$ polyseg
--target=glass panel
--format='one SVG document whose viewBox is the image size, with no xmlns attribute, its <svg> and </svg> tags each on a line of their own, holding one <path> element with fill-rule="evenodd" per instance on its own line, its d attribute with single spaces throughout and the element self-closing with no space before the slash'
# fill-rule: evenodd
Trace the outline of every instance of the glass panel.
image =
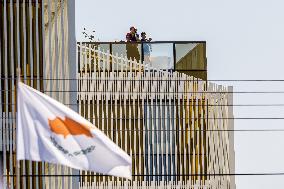
<svg viewBox="0 0 284 189">
<path fill-rule="evenodd" d="M 105 52 L 110 52 L 110 44 L 98 44 L 97 46 L 98 50 Z"/>
<path fill-rule="evenodd" d="M 187 44 L 175 44 L 176 52 L 176 62 L 178 62 L 184 57 L 193 49 L 196 47 L 197 43 L 189 43 Z"/>
<path fill-rule="evenodd" d="M 134 58 L 137 62 L 140 61 L 141 61 L 141 44 L 137 43 L 128 43 L 124 44 L 112 44 L 112 54 L 116 56 L 116 55 L 126 57 L 129 59 L 134 60 Z"/>
<path fill-rule="evenodd" d="M 165 70 L 170 69 L 174 69 L 173 58 L 173 44 L 171 43 L 143 43 L 143 47 L 144 61 L 145 64 L 157 69 L 161 69 Z"/>
<path fill-rule="evenodd" d="M 175 65 L 176 70 L 185 74 L 189 75 L 205 80 L 207 79 L 207 70 L 206 57 L 206 53 L 205 44 L 203 43 L 181 43 L 179 44 L 175 44 L 176 60 L 176 67 Z"/>
<path fill-rule="evenodd" d="M 136 60 L 137 62 L 141 61 L 141 44 L 135 43 L 128 43 L 124 44 L 122 43 L 120 44 L 112 44 L 112 55 L 120 57 L 125 57 L 130 60 Z M 129 69 L 125 67 L 121 67 L 121 62 L 119 61 L 117 62 L 118 59 L 114 58 L 112 60 L 113 69 L 115 70 L 126 69 L 126 70 Z M 134 65 L 135 64 L 131 65 L 134 66 Z M 134 67 L 133 69 L 135 69 Z"/>
<path fill-rule="evenodd" d="M 126 45 L 127 44 L 112 44 L 112 53 L 114 56 L 118 56 L 121 57 L 121 56 L 125 57 L 127 56 Z"/>
<path fill-rule="evenodd" d="M 141 44 L 135 43 L 127 43 L 126 46 L 126 50 L 127 58 L 133 60 L 141 61 Z"/>
<path fill-rule="evenodd" d="M 190 43 L 186 44 L 175 44 L 176 54 L 176 70 L 184 71 L 199 70 L 206 70 L 205 48 L 204 44 L 200 43 Z"/>
</svg>

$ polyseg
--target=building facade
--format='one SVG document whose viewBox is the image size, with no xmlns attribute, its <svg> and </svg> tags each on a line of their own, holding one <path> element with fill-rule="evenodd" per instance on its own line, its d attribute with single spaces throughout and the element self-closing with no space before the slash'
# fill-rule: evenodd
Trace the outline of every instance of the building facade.
<svg viewBox="0 0 284 189">
<path fill-rule="evenodd" d="M 0 85 L 1 113 L 0 158 L 3 169 L 3 185 L 12 188 L 107 188 L 111 186 L 118 188 L 143 188 L 147 187 L 162 188 L 168 187 L 173 188 L 235 188 L 234 176 L 213 176 L 217 173 L 221 174 L 234 173 L 234 162 L 233 135 L 229 132 L 222 131 L 234 129 L 232 119 L 232 97 L 231 88 L 222 86 L 207 82 L 206 42 L 163 42 L 128 44 L 124 43 L 101 43 L 93 44 L 81 43 L 76 46 L 75 35 L 75 0 L 1 0 L 0 13 L 0 68 L 1 80 Z M 133 158 L 133 180 L 129 181 L 119 178 L 104 176 L 91 172 L 74 170 L 63 166 L 27 161 L 16 162 L 16 98 L 16 80 L 19 76 L 27 84 L 49 95 L 77 111 L 103 131 Z M 145 48 L 151 48 L 150 53 L 146 52 Z M 21 70 L 17 75 L 17 68 Z"/>
<path fill-rule="evenodd" d="M 119 178 L 101 176 L 94 173 L 82 172 L 81 185 L 85 187 L 108 187 L 112 186 L 121 187 L 126 185 L 132 187 L 147 186 L 157 188 L 171 187 L 192 188 L 235 188 L 234 177 L 227 175 L 234 172 L 234 162 L 233 137 L 228 130 L 233 130 L 232 95 L 232 88 L 217 85 L 196 77 L 191 76 L 190 73 L 194 73 L 198 76 L 206 78 L 203 67 L 195 65 L 201 64 L 206 65 L 205 42 L 153 42 L 152 46 L 163 46 L 158 48 L 153 48 L 148 62 L 143 61 L 143 53 L 139 54 L 140 60 L 136 61 L 137 55 L 132 56 L 133 50 L 129 51 L 126 43 L 78 43 L 78 94 L 79 112 L 105 133 L 133 158 L 133 181 L 130 182 Z M 184 56 L 174 57 L 178 54 L 182 54 L 179 50 L 174 48 L 169 50 L 163 47 L 174 47 L 178 45 L 189 46 L 192 48 L 182 49 Z M 150 62 L 162 56 L 167 58 L 157 66 L 157 64 Z M 141 53 L 145 44 L 137 44 L 133 47 L 141 46 Z"/>
</svg>

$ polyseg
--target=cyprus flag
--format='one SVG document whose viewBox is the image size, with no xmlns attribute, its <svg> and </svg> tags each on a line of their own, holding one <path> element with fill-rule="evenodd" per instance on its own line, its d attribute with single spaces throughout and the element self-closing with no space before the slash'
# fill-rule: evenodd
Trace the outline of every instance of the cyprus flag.
<svg viewBox="0 0 284 189">
<path fill-rule="evenodd" d="M 131 178 L 131 157 L 122 150 L 98 129 L 74 111 L 55 100 L 44 94 L 18 81 L 17 110 L 17 160 L 25 160 L 42 161 L 59 164 L 82 170 L 88 170 L 109 175 Z"/>
</svg>

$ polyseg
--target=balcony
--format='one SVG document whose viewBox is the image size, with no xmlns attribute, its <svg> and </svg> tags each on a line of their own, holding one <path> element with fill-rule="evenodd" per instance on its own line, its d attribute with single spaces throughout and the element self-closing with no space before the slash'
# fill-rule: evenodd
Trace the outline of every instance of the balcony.
<svg viewBox="0 0 284 189">
<path fill-rule="evenodd" d="M 123 42 L 78 42 L 78 45 L 85 46 L 107 53 L 109 53 L 115 56 L 124 57 L 130 60 L 136 61 L 157 69 L 171 71 L 176 71 L 184 73 L 207 81 L 207 70 L 206 47 L 206 42 L 202 41 L 156 41 L 154 42 L 129 42 L 131 43 Z M 80 49 L 77 50 L 80 52 Z"/>
</svg>

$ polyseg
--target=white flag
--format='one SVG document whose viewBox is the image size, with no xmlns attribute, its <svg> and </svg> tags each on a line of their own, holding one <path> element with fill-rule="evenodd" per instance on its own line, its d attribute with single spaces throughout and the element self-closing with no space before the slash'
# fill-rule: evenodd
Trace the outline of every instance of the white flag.
<svg viewBox="0 0 284 189">
<path fill-rule="evenodd" d="M 59 164 L 82 170 L 88 170 L 110 175 L 128 178 L 131 179 L 131 173 L 132 161 L 130 156 L 121 149 L 99 130 L 88 121 L 74 111 L 55 100 L 44 94 L 18 81 L 17 102 L 17 160 L 25 160 L 42 161 Z"/>
</svg>

